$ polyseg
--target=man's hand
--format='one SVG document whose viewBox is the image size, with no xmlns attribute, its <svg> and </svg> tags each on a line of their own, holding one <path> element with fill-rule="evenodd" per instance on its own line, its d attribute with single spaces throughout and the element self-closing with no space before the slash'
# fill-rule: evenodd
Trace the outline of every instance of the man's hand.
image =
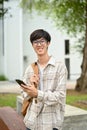
<svg viewBox="0 0 87 130">
<path fill-rule="evenodd" d="M 29 85 L 25 85 L 21 84 L 23 90 L 28 93 L 30 97 L 36 98 L 38 96 L 38 92 L 37 87 L 36 89 L 33 83 Z"/>
<path fill-rule="evenodd" d="M 39 75 L 38 77 L 35 73 L 34 75 L 30 77 L 30 83 L 33 84 L 35 83 L 38 87 L 39 81 Z"/>
</svg>

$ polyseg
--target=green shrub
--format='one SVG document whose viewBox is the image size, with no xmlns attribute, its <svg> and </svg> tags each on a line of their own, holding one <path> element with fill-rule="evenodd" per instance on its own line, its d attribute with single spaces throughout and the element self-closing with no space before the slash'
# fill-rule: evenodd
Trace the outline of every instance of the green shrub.
<svg viewBox="0 0 87 130">
<path fill-rule="evenodd" d="M 8 80 L 4 75 L 0 75 L 0 81 L 3 81 Z"/>
</svg>

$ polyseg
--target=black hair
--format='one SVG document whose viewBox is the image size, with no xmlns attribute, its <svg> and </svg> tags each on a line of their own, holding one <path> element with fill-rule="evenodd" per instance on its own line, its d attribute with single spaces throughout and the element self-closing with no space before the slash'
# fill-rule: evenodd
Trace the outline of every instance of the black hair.
<svg viewBox="0 0 87 130">
<path fill-rule="evenodd" d="M 30 38 L 31 43 L 33 43 L 33 41 L 38 39 L 43 38 L 48 42 L 52 41 L 51 40 L 51 37 L 49 33 L 46 31 L 42 29 L 37 29 L 39 30 L 35 30 L 35 31 L 31 33 Z"/>
</svg>

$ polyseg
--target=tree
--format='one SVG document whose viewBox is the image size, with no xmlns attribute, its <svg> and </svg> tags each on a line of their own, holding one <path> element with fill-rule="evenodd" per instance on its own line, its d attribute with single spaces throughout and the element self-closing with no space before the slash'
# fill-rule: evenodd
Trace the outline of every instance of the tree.
<svg viewBox="0 0 87 130">
<path fill-rule="evenodd" d="M 5 9 L 4 6 L 4 1 L 9 1 L 7 0 L 0 0 L 0 18 L 4 16 L 4 15 L 8 10 L 9 9 Z"/>
<path fill-rule="evenodd" d="M 82 38 L 85 37 L 83 41 L 84 41 L 83 54 L 83 58 L 81 66 L 81 74 L 79 78 L 77 79 L 76 90 L 80 91 L 84 91 L 87 90 L 87 59 L 87 0 L 56 0 L 22 0 L 21 6 L 22 4 L 23 8 L 29 10 L 31 13 L 33 9 L 34 9 L 38 11 L 40 13 L 44 12 L 45 13 L 47 17 L 51 17 L 55 22 L 57 27 L 59 27 L 63 29 L 67 30 L 67 33 L 71 33 L 75 35 L 79 34 L 80 33 L 82 34 Z"/>
</svg>

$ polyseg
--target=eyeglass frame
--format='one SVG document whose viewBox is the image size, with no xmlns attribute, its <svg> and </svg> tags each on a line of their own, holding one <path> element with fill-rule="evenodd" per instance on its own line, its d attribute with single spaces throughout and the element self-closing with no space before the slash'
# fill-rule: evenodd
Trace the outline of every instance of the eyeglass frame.
<svg viewBox="0 0 87 130">
<path fill-rule="evenodd" d="M 47 41 L 46 39 L 42 39 L 40 40 L 36 40 L 32 42 L 32 45 L 39 45 L 37 44 L 43 45 L 48 42 Z"/>
</svg>

